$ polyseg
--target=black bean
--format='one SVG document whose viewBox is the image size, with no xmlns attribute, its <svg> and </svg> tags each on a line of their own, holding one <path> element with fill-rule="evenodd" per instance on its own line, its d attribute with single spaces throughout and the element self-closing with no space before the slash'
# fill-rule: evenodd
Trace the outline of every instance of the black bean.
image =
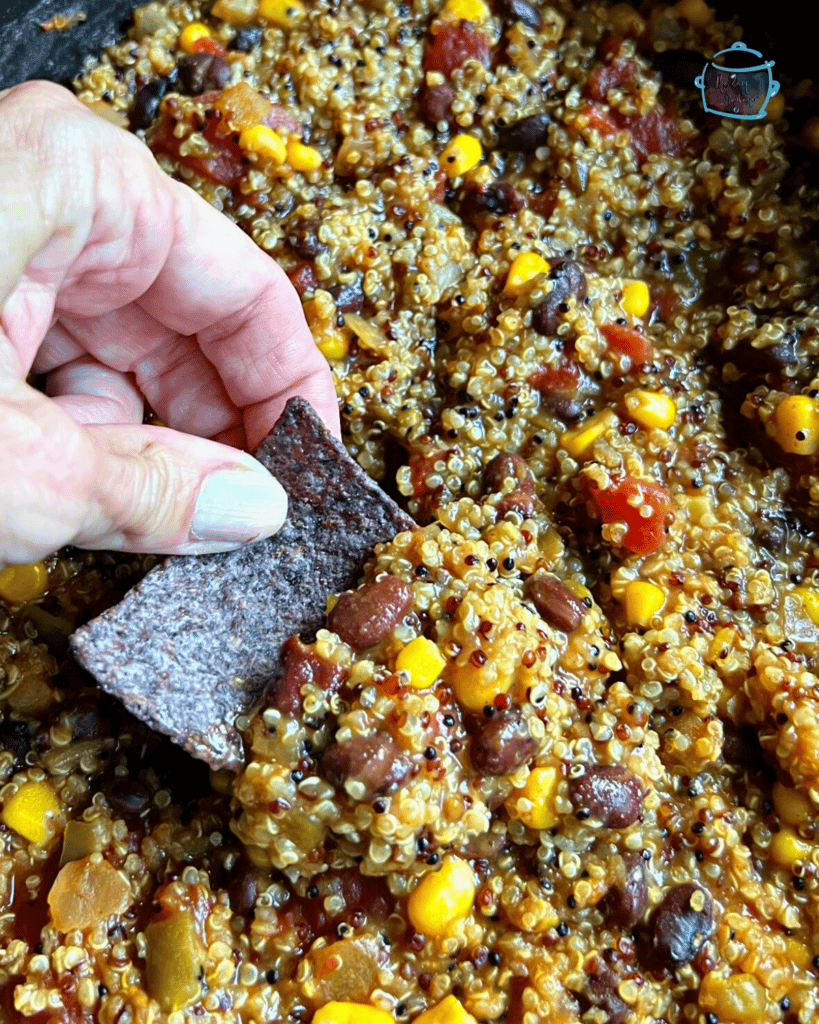
<svg viewBox="0 0 819 1024">
<path fill-rule="evenodd" d="M 15 721 L 5 718 L 0 724 L 0 750 L 10 751 L 14 756 L 15 764 L 21 765 L 24 761 L 27 753 L 31 747 L 31 739 L 28 725 L 24 722 Z"/>
<path fill-rule="evenodd" d="M 707 892 L 693 883 L 687 883 L 676 887 L 667 894 L 657 909 L 652 925 L 652 943 L 657 954 L 665 966 L 673 969 L 693 961 L 714 928 L 712 899 Z"/>
<path fill-rule="evenodd" d="M 162 77 L 145 84 L 136 94 L 129 116 L 129 122 L 131 130 L 144 129 L 148 128 L 158 113 L 160 102 L 167 92 L 170 85 L 169 79 Z"/>
<path fill-rule="evenodd" d="M 337 310 L 341 312 L 351 312 L 358 313 L 362 310 L 364 302 L 364 296 L 361 281 L 359 280 L 349 284 L 339 284 L 332 286 L 329 290 L 335 300 Z"/>
<path fill-rule="evenodd" d="M 528 578 L 523 592 L 533 603 L 540 616 L 551 625 L 567 634 L 577 628 L 582 620 L 586 610 L 581 599 L 554 575 L 546 573 Z"/>
<path fill-rule="evenodd" d="M 751 726 L 738 727 L 726 720 L 723 724 L 723 735 L 722 754 L 725 761 L 729 764 L 744 768 L 754 768 L 764 766 L 764 755 L 756 730 Z"/>
<path fill-rule="evenodd" d="M 648 891 L 645 864 L 640 854 L 632 851 L 623 854 L 623 876 L 621 880 L 615 881 L 598 905 L 606 920 L 623 928 L 630 928 L 640 920 L 648 904 Z"/>
<path fill-rule="evenodd" d="M 317 218 L 307 218 L 298 220 L 287 234 L 287 241 L 301 259 L 306 260 L 313 260 L 319 255 L 326 251 L 327 246 L 319 240 L 317 234 L 321 221 Z"/>
<path fill-rule="evenodd" d="M 343 742 L 331 745 L 324 754 L 321 763 L 325 777 L 335 786 L 342 787 L 347 780 L 354 780 L 362 784 L 364 792 L 356 793 L 355 799 L 366 801 L 397 787 L 409 776 L 411 766 L 406 756 L 390 737 L 380 734 L 365 737 L 357 736 Z"/>
<path fill-rule="evenodd" d="M 545 299 L 534 308 L 532 314 L 532 328 L 542 335 L 550 335 L 555 333 L 560 322 L 562 313 L 560 307 L 572 294 L 580 301 L 587 295 L 587 280 L 583 268 L 574 260 L 559 258 L 550 262 L 551 269 L 549 276 L 553 283 L 552 289 Z"/>
<path fill-rule="evenodd" d="M 502 18 L 509 21 L 516 20 L 535 30 L 542 29 L 543 19 L 538 9 L 528 0 L 496 0 L 495 7 Z"/>
<path fill-rule="evenodd" d="M 495 776 L 509 774 L 530 760 L 537 751 L 537 745 L 519 709 L 511 708 L 495 715 L 490 719 L 474 717 L 467 723 L 471 738 L 470 747 L 470 758 L 474 769 L 481 774 Z"/>
<path fill-rule="evenodd" d="M 254 866 L 247 861 L 242 859 L 238 862 L 227 888 L 229 893 L 231 906 L 234 911 L 245 916 L 249 914 L 254 907 L 258 898 L 260 875 L 259 869 Z"/>
<path fill-rule="evenodd" d="M 205 92 L 223 89 L 231 77 L 231 64 L 223 58 L 215 54 L 205 53 L 194 53 L 183 56 L 178 62 L 177 67 L 181 90 L 189 95 L 199 95 Z"/>
<path fill-rule="evenodd" d="M 471 182 L 464 185 L 459 191 L 457 202 L 457 209 L 462 219 L 471 225 L 476 226 L 481 218 L 487 216 L 504 216 L 518 212 L 525 207 L 524 197 L 509 182 L 499 181 L 485 185 L 479 185 Z"/>
<path fill-rule="evenodd" d="M 146 784 L 138 780 L 126 779 L 118 779 L 107 788 L 106 793 L 110 805 L 114 812 L 126 816 L 140 815 L 150 804 L 152 800 L 152 792 Z"/>
<path fill-rule="evenodd" d="M 786 520 L 776 516 L 763 514 L 758 525 L 754 529 L 754 539 L 763 547 L 774 554 L 779 554 L 783 549 L 789 536 L 789 528 Z"/>
<path fill-rule="evenodd" d="M 587 765 L 582 776 L 570 775 L 569 794 L 577 812 L 584 811 L 607 827 L 621 829 L 633 824 L 641 815 L 644 796 L 643 784 L 625 765 Z"/>
<path fill-rule="evenodd" d="M 546 145 L 548 134 L 548 127 L 551 122 L 551 116 L 545 113 L 541 113 L 524 118 L 509 125 L 498 128 L 498 148 L 518 152 L 532 152 Z"/>
<path fill-rule="evenodd" d="M 535 486 L 534 478 L 524 458 L 515 453 L 504 452 L 496 455 L 487 463 L 483 475 L 483 487 L 485 492 L 502 492 L 506 479 L 510 478 L 517 484 L 516 489 L 534 494 Z"/>
<path fill-rule="evenodd" d="M 632 1009 L 620 996 L 617 991 L 620 979 L 608 968 L 602 964 L 597 964 L 598 973 L 591 977 L 584 988 L 583 993 L 591 1006 L 601 1011 L 604 1015 L 601 1019 L 606 1024 L 624 1024 L 632 1015 Z"/>
<path fill-rule="evenodd" d="M 341 640 L 357 650 L 364 650 L 382 642 L 407 612 L 412 602 L 412 590 L 403 580 L 387 575 L 376 581 L 366 584 L 357 590 L 341 594 L 328 617 L 328 627 L 339 636 Z"/>
<path fill-rule="evenodd" d="M 253 26 L 238 29 L 233 39 L 229 44 L 228 49 L 248 53 L 261 44 L 263 33 L 260 27 Z"/>
</svg>

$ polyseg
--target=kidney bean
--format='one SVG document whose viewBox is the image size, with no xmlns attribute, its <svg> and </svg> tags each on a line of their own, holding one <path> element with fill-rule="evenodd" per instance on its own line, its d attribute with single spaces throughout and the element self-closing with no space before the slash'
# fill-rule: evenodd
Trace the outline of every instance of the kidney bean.
<svg viewBox="0 0 819 1024">
<path fill-rule="evenodd" d="M 545 113 L 541 113 L 524 118 L 509 125 L 498 128 L 498 148 L 518 152 L 532 152 L 546 145 L 548 137 L 548 127 L 551 122 L 551 116 Z"/>
<path fill-rule="evenodd" d="M 412 591 L 408 584 L 396 577 L 388 575 L 365 585 L 354 591 L 342 594 L 328 617 L 328 627 L 355 650 L 364 650 L 382 642 L 409 610 L 412 600 Z"/>
<path fill-rule="evenodd" d="M 537 743 L 531 735 L 528 725 L 518 708 L 511 708 L 488 719 L 483 716 L 471 719 L 467 724 L 470 735 L 470 758 L 474 769 L 481 774 L 493 776 L 509 774 L 530 760 L 537 751 Z"/>
<path fill-rule="evenodd" d="M 151 803 L 153 794 L 149 787 L 144 783 L 138 780 L 126 779 L 117 779 L 106 790 L 106 796 L 113 811 L 124 816 L 136 816 L 142 814 Z"/>
<path fill-rule="evenodd" d="M 535 481 L 527 463 L 519 454 L 504 452 L 496 455 L 486 465 L 483 475 L 483 487 L 485 492 L 496 493 L 503 490 L 506 479 L 511 478 L 518 485 L 516 489 L 530 493 L 534 493 L 535 487 Z"/>
<path fill-rule="evenodd" d="M 405 781 L 411 770 L 411 765 L 403 752 L 388 736 L 377 734 L 365 737 L 356 736 L 344 742 L 331 745 L 323 755 L 321 763 L 323 774 L 334 786 L 343 787 L 346 781 L 354 780 L 364 785 L 363 794 L 356 799 L 366 801 L 377 795 L 396 788 Z"/>
<path fill-rule="evenodd" d="M 641 815 L 644 796 L 643 783 L 624 765 L 586 765 L 584 773 L 578 776 L 570 775 L 569 794 L 577 813 L 584 813 L 601 822 L 605 827 L 621 829 L 633 824 Z"/>
<path fill-rule="evenodd" d="M 287 241 L 301 259 L 310 261 L 326 251 L 327 246 L 318 239 L 317 233 L 321 223 L 318 217 L 298 220 L 287 235 Z"/>
<path fill-rule="evenodd" d="M 623 854 L 624 874 L 622 881 L 615 881 L 598 905 L 606 920 L 623 928 L 630 928 L 640 920 L 648 904 L 648 891 L 645 866 L 642 856 L 638 853 L 630 851 Z"/>
<path fill-rule="evenodd" d="M 583 603 L 565 584 L 552 574 L 544 574 L 527 578 L 523 593 L 531 600 L 539 614 L 550 625 L 567 633 L 571 632 L 580 625 L 586 610 Z"/>
<path fill-rule="evenodd" d="M 657 909 L 652 924 L 652 941 L 654 949 L 665 966 L 673 969 L 693 961 L 714 929 L 713 904 L 710 895 L 703 889 L 691 882 L 676 887 L 667 894 Z"/>
<path fill-rule="evenodd" d="M 422 118 L 426 123 L 434 127 L 440 122 L 451 124 L 453 119 L 452 104 L 455 97 L 454 89 L 446 83 L 424 88 L 419 97 L 419 111 Z"/>
<path fill-rule="evenodd" d="M 233 39 L 228 45 L 228 49 L 245 53 L 251 52 L 255 47 L 260 45 L 263 37 L 263 33 L 260 27 L 253 26 L 238 29 Z"/>
<path fill-rule="evenodd" d="M 131 130 L 145 129 L 149 127 L 158 113 L 161 100 L 166 94 L 171 84 L 168 78 L 162 77 L 149 82 L 137 91 L 132 107 L 129 113 L 129 122 Z"/>
<path fill-rule="evenodd" d="M 231 66 L 229 62 L 215 54 L 198 52 L 186 55 L 180 59 L 177 65 L 179 80 L 183 92 L 195 96 L 213 90 L 222 90 L 231 78 Z"/>
<path fill-rule="evenodd" d="M 620 979 L 608 968 L 600 964 L 598 973 L 590 977 L 582 993 L 592 1006 L 602 1011 L 606 1015 L 603 1019 L 606 1024 L 624 1024 L 632 1015 L 632 1009 L 620 996 L 617 990 Z"/>
<path fill-rule="evenodd" d="M 236 912 L 245 916 L 249 915 L 255 906 L 259 891 L 260 870 L 242 858 L 234 869 L 234 873 L 227 887 L 230 898 L 231 907 Z"/>
<path fill-rule="evenodd" d="M 495 6 L 499 15 L 507 21 L 518 21 L 535 30 L 542 28 L 543 20 L 539 10 L 528 0 L 496 0 Z"/>
<path fill-rule="evenodd" d="M 578 262 L 567 259 L 550 260 L 551 269 L 548 277 L 553 281 L 552 289 L 545 299 L 534 308 L 532 315 L 532 328 L 542 335 L 555 334 L 560 321 L 561 311 L 559 307 L 573 294 L 580 301 L 587 295 L 587 281 L 585 272 Z"/>
<path fill-rule="evenodd" d="M 305 646 L 296 634 L 286 640 L 282 648 L 282 661 L 283 669 L 281 677 L 270 683 L 266 701 L 267 706 L 275 708 L 284 714 L 298 714 L 302 707 L 302 687 L 307 684 L 312 684 L 324 692 L 330 694 L 338 691 L 347 677 L 348 670 L 323 658 L 311 647 Z"/>
<path fill-rule="evenodd" d="M 508 511 L 515 511 L 524 518 L 528 518 L 533 515 L 539 503 L 539 498 L 524 490 L 516 490 L 502 497 L 496 508 L 496 517 L 499 522 Z"/>
<path fill-rule="evenodd" d="M 518 212 L 525 207 L 525 199 L 509 182 L 501 181 L 485 185 L 480 185 L 470 182 L 466 184 L 459 190 L 458 211 L 464 221 L 474 226 L 485 216 L 504 216 Z"/>
</svg>

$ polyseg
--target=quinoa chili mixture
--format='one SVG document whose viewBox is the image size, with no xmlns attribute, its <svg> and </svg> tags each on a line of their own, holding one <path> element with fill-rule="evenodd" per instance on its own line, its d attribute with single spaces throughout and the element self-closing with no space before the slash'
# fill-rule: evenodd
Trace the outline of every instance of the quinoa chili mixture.
<svg viewBox="0 0 819 1024">
<path fill-rule="evenodd" d="M 165 169 L 197 190 L 285 266 L 336 381 L 348 450 L 420 523 L 376 550 L 357 590 L 329 596 L 326 629 L 284 645 L 285 674 L 246 729 L 247 761 L 242 774 L 210 773 L 101 694 L 66 655 L 70 631 L 114 601 L 149 568 L 150 559 L 69 552 L 0 573 L 0 1018 L 37 1024 L 272 1024 L 443 1024 L 819 1022 L 819 551 L 816 540 L 819 438 L 816 200 L 802 166 L 819 140 L 819 124 L 798 122 L 811 85 L 791 86 L 760 122 L 706 116 L 681 70 L 740 38 L 699 0 L 634 8 L 511 0 L 216 0 L 215 4 L 151 3 L 139 9 L 127 39 L 87 66 L 75 87 L 89 107 L 142 137 Z"/>
</svg>

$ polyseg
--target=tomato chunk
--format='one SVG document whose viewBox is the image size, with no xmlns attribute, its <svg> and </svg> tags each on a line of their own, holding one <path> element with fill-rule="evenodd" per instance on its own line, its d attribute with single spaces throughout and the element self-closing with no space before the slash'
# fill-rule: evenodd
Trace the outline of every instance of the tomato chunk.
<svg viewBox="0 0 819 1024">
<path fill-rule="evenodd" d="M 615 60 L 610 64 L 602 66 L 591 74 L 586 84 L 585 93 L 589 98 L 599 101 L 605 101 L 608 91 L 612 89 L 631 86 L 635 79 L 637 68 L 636 62 L 632 59 Z"/>
<path fill-rule="evenodd" d="M 623 480 L 604 490 L 592 489 L 591 496 L 604 523 L 625 522 L 627 530 L 621 545 L 635 554 L 649 554 L 662 547 L 666 539 L 666 530 L 673 508 L 671 496 L 664 486 L 656 482 L 640 480 L 627 475 Z"/>
<path fill-rule="evenodd" d="M 649 338 L 636 328 L 623 324 L 612 323 L 601 326 L 601 331 L 606 339 L 609 348 L 627 355 L 631 358 L 633 364 L 638 365 L 651 362 L 654 357 L 654 350 Z"/>
<path fill-rule="evenodd" d="M 631 133 L 631 146 L 642 163 L 648 155 L 660 153 L 671 155 L 680 155 L 685 149 L 692 137 L 683 132 L 678 119 L 675 114 L 656 106 L 643 115 L 619 116 L 623 126 Z"/>
<path fill-rule="evenodd" d="M 581 375 L 579 368 L 575 362 L 564 362 L 556 366 L 541 366 L 531 374 L 528 381 L 534 388 L 548 394 L 554 394 L 562 396 L 575 396 L 580 389 Z"/>
<path fill-rule="evenodd" d="M 179 150 L 181 140 L 174 135 L 171 118 L 166 114 L 151 133 L 149 139 L 150 145 L 154 152 L 163 152 L 208 180 L 231 187 L 236 187 L 241 180 L 245 169 L 242 159 L 243 154 L 230 135 L 224 135 L 217 132 L 218 119 L 210 116 L 202 133 L 214 148 L 214 156 L 207 158 L 191 155 L 181 156 Z"/>
<path fill-rule="evenodd" d="M 465 21 L 440 24 L 427 47 L 424 58 L 424 71 L 437 71 L 449 76 L 469 59 L 475 59 L 485 67 L 489 67 L 491 63 L 492 42 L 485 34 L 473 28 L 471 24 Z"/>
<path fill-rule="evenodd" d="M 208 53 L 227 59 L 229 55 L 227 50 L 215 40 L 209 37 L 204 37 L 197 40 L 193 43 L 191 48 L 193 52 L 200 53 Z"/>
<path fill-rule="evenodd" d="M 604 137 L 616 134 L 621 130 L 621 126 L 611 110 L 596 104 L 589 104 L 582 113 L 588 128 L 595 129 Z"/>
</svg>

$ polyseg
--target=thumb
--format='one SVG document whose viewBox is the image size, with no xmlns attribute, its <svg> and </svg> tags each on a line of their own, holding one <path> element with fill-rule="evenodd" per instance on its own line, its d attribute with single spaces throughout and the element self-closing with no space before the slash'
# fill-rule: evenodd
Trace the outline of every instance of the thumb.
<svg viewBox="0 0 819 1024">
<path fill-rule="evenodd" d="M 57 404 L 25 385 L 11 394 L 0 390 L 0 491 L 4 496 L 4 516 L 0 531 L 0 564 L 35 561 L 67 543 L 86 548 L 169 554 L 199 554 L 229 550 L 272 534 L 281 527 L 288 507 L 285 491 L 263 465 L 246 453 L 223 444 L 156 426 L 78 425 Z"/>
<path fill-rule="evenodd" d="M 246 453 L 223 444 L 160 427 L 95 425 L 86 428 L 95 456 L 94 486 L 90 489 L 86 520 L 73 542 L 79 547 L 171 554 L 200 554 L 231 550 L 274 533 L 283 525 L 287 510 L 287 493 L 263 465 Z"/>
</svg>

